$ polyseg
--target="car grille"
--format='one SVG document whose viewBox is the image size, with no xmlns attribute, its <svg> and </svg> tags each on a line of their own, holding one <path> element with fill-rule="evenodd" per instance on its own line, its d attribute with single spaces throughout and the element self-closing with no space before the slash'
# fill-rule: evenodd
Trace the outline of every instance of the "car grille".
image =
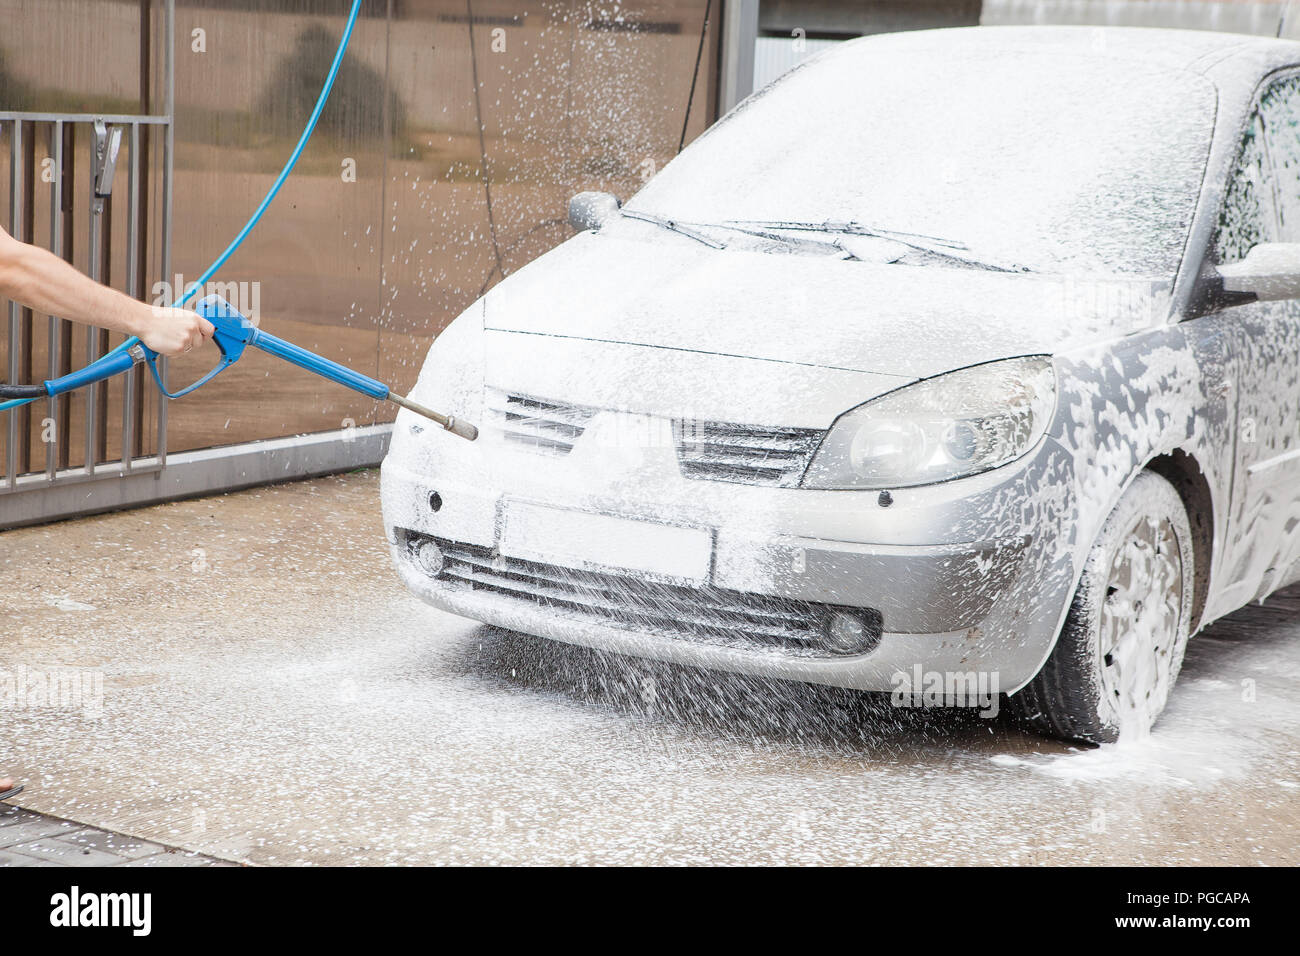
<svg viewBox="0 0 1300 956">
<path fill-rule="evenodd" d="M 488 392 L 486 424 L 497 431 L 506 443 L 523 446 L 538 453 L 561 457 L 567 455 L 584 432 L 597 410 L 560 402 L 550 401 L 494 390 Z"/>
<path fill-rule="evenodd" d="M 825 432 L 818 429 L 778 428 L 693 420 L 673 420 L 673 439 L 682 473 L 686 478 L 781 487 L 797 487 Z M 540 454 L 562 457 L 570 453 L 599 409 L 490 389 L 487 398 L 485 424 L 496 431 L 506 443 L 523 447 Z"/>
<path fill-rule="evenodd" d="M 749 648 L 765 646 L 804 656 L 827 656 L 819 645 L 830 606 L 728 590 L 709 585 L 694 587 L 648 581 L 629 573 L 587 571 L 500 556 L 493 549 L 435 538 L 444 560 L 438 579 L 452 586 L 492 592 L 524 602 L 630 630 L 646 631 L 680 639 Z M 407 542 L 414 543 L 422 536 L 410 535 Z"/>
<path fill-rule="evenodd" d="M 813 429 L 775 428 L 724 423 L 683 420 L 674 422 L 674 430 L 679 462 L 683 474 L 686 478 L 793 488 L 798 485 L 825 432 Z"/>
</svg>

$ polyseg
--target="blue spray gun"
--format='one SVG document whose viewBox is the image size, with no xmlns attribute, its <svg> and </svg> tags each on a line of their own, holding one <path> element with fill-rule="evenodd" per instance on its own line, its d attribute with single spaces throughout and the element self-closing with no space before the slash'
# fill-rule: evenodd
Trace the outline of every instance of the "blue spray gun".
<svg viewBox="0 0 1300 956">
<path fill-rule="evenodd" d="M 148 364 L 161 393 L 169 399 L 179 398 L 198 389 L 239 360 L 248 347 L 256 348 L 379 401 L 390 401 L 433 421 L 454 434 L 471 441 L 477 439 L 478 429 L 471 423 L 429 409 L 391 391 L 387 385 L 259 329 L 228 302 L 217 295 L 211 295 L 198 302 L 197 313 L 215 326 L 213 339 L 221 354 L 218 364 L 196 382 L 174 393 L 169 391 L 158 368 L 158 354 L 137 340 L 122 351 L 115 351 L 79 370 L 36 386 L 0 386 L 0 398 L 33 399 L 62 394 L 103 380 L 124 372 L 143 360 Z"/>
</svg>

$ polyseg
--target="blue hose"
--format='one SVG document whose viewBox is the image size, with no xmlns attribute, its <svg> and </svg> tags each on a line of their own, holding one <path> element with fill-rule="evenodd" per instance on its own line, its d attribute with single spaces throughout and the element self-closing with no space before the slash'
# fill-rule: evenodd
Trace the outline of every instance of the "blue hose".
<svg viewBox="0 0 1300 956">
<path fill-rule="evenodd" d="M 234 239 L 203 273 L 197 282 L 189 284 L 189 291 L 184 293 L 181 298 L 172 303 L 173 307 L 182 306 L 209 281 L 242 244 L 261 219 L 291 173 L 314 130 L 333 86 L 360 10 L 362 0 L 354 0 L 342 37 L 318 99 L 296 146 L 274 183 L 256 210 Z M 37 398 L 9 400 L 0 404 L 0 411 L 22 406 L 38 400 Z M 139 342 L 139 338 L 131 337 L 109 352 L 105 357 L 128 350 Z"/>
</svg>

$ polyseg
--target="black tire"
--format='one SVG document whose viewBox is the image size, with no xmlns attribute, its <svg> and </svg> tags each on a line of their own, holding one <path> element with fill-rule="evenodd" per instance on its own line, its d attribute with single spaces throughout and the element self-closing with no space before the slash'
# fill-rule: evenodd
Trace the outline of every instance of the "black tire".
<svg viewBox="0 0 1300 956">
<path fill-rule="evenodd" d="M 1185 508 L 1173 485 L 1155 473 L 1145 470 L 1133 481 L 1107 519 L 1086 560 L 1077 590 L 1054 651 L 1036 677 L 1010 700 L 1021 717 L 1038 732 L 1062 739 L 1100 744 L 1146 734 L 1165 705 L 1179 671 L 1190 632 L 1195 578 L 1193 540 Z M 1135 570 L 1149 567 L 1153 572 L 1135 584 Z M 1104 653 L 1103 644 L 1115 650 Z"/>
</svg>

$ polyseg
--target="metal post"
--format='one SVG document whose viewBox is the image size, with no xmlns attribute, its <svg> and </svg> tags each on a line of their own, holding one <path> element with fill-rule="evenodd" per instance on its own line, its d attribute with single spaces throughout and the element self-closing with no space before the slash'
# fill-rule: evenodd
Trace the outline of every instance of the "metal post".
<svg viewBox="0 0 1300 956">
<path fill-rule="evenodd" d="M 89 143 L 90 159 L 88 180 L 90 193 L 89 198 L 87 275 L 97 281 L 101 281 L 100 268 L 100 228 L 104 204 L 96 198 L 96 181 L 106 146 L 107 130 L 102 120 L 96 120 L 93 133 Z M 85 420 L 84 425 L 84 470 L 89 475 L 93 475 L 95 468 L 95 444 L 94 440 L 96 427 L 98 388 L 84 389 Z M 98 357 L 96 348 L 97 330 L 87 327 L 86 334 L 85 365 L 90 365 Z"/>
<path fill-rule="evenodd" d="M 36 144 L 36 122 L 27 124 L 23 142 L 23 164 L 21 182 L 23 205 L 20 231 L 14 234 L 24 242 L 35 241 L 35 212 L 37 171 Z M 34 381 L 33 355 L 34 311 L 24 305 L 19 310 L 18 348 L 19 354 L 18 376 L 10 381 L 29 383 Z M 32 406 L 25 405 L 13 410 L 11 415 L 17 418 L 19 438 L 17 475 L 31 471 L 31 442 Z"/>
<path fill-rule="evenodd" d="M 63 251 L 63 225 L 62 206 L 64 163 L 63 143 L 64 139 L 64 122 L 55 120 L 50 127 L 50 155 L 55 179 L 51 185 L 50 206 L 50 250 L 56 255 L 62 256 Z M 59 415 L 58 396 L 51 396 L 47 402 L 49 420 L 55 424 L 54 441 L 46 441 L 46 475 L 50 480 L 55 476 L 58 464 L 58 446 L 66 439 L 58 427 Z M 62 319 L 51 314 L 48 318 L 48 379 L 59 377 L 61 365 Z"/>
<path fill-rule="evenodd" d="M 59 198 L 62 247 L 57 254 L 71 263 L 75 255 L 75 239 L 76 125 L 72 122 L 64 122 L 60 149 L 63 163 L 60 168 Z M 56 422 L 58 445 L 58 469 L 71 469 L 72 433 L 71 429 L 73 400 L 70 394 L 61 401 Z M 59 358 L 58 375 L 71 373 L 73 361 L 73 330 L 71 321 L 61 317 L 58 322 L 59 338 Z"/>
<path fill-rule="evenodd" d="M 166 0 L 165 44 L 164 67 L 166 128 L 164 138 L 161 239 L 162 249 L 162 274 L 165 281 L 171 281 L 172 202 L 175 112 L 174 93 L 175 0 Z M 158 403 L 157 445 L 156 456 L 160 467 L 166 465 L 167 451 L 167 419 L 168 401 L 160 395 Z M 166 382 L 167 362 L 164 356 L 158 360 L 159 373 Z"/>
<path fill-rule="evenodd" d="M 111 282 L 110 267 L 112 193 L 122 134 L 122 125 L 109 126 L 101 120 L 95 120 L 92 145 L 91 192 L 90 201 L 89 276 L 107 285 Z M 107 435 L 108 389 L 105 381 L 86 390 L 86 474 L 93 474 L 100 459 L 107 457 Z M 108 331 L 92 327 L 87 336 L 86 365 L 92 364 L 106 352 L 108 343 Z"/>
<path fill-rule="evenodd" d="M 128 216 L 127 277 L 129 294 L 134 295 L 138 285 L 139 261 L 138 235 L 140 227 L 140 220 L 137 196 L 140 185 L 140 125 L 134 122 L 130 127 L 130 159 L 127 200 Z M 130 473 L 134 447 L 134 428 L 135 368 L 125 374 L 122 405 L 122 473 Z"/>
<path fill-rule="evenodd" d="M 10 233 L 21 239 L 22 232 L 24 197 L 23 157 L 24 153 L 22 146 L 23 123 L 20 119 L 12 122 L 10 169 Z M 20 362 L 20 305 L 11 300 L 8 321 L 9 356 L 8 381 L 19 382 Z M 16 485 L 18 462 L 18 435 L 19 415 L 9 413 L 6 417 L 7 438 L 6 443 L 6 481 L 11 490 Z"/>
<path fill-rule="evenodd" d="M 136 282 L 128 291 L 133 296 L 145 301 L 148 297 L 149 255 L 149 238 L 151 221 L 150 190 L 150 161 L 153 145 L 148 124 L 139 124 L 139 142 L 141 158 L 136 199 L 139 231 L 134 240 L 139 255 Z M 139 0 L 140 10 L 139 34 L 140 42 L 139 91 L 141 114 L 152 115 L 155 96 L 153 65 L 155 61 L 153 46 L 156 41 L 154 12 L 155 0 Z M 146 423 L 144 418 L 146 402 L 145 394 L 146 374 L 133 375 L 132 389 L 133 443 L 129 451 L 132 458 L 143 457 L 145 452 Z"/>
<path fill-rule="evenodd" d="M 759 0 L 725 0 L 723 12 L 719 113 L 724 114 L 752 92 L 759 19 Z"/>
</svg>

